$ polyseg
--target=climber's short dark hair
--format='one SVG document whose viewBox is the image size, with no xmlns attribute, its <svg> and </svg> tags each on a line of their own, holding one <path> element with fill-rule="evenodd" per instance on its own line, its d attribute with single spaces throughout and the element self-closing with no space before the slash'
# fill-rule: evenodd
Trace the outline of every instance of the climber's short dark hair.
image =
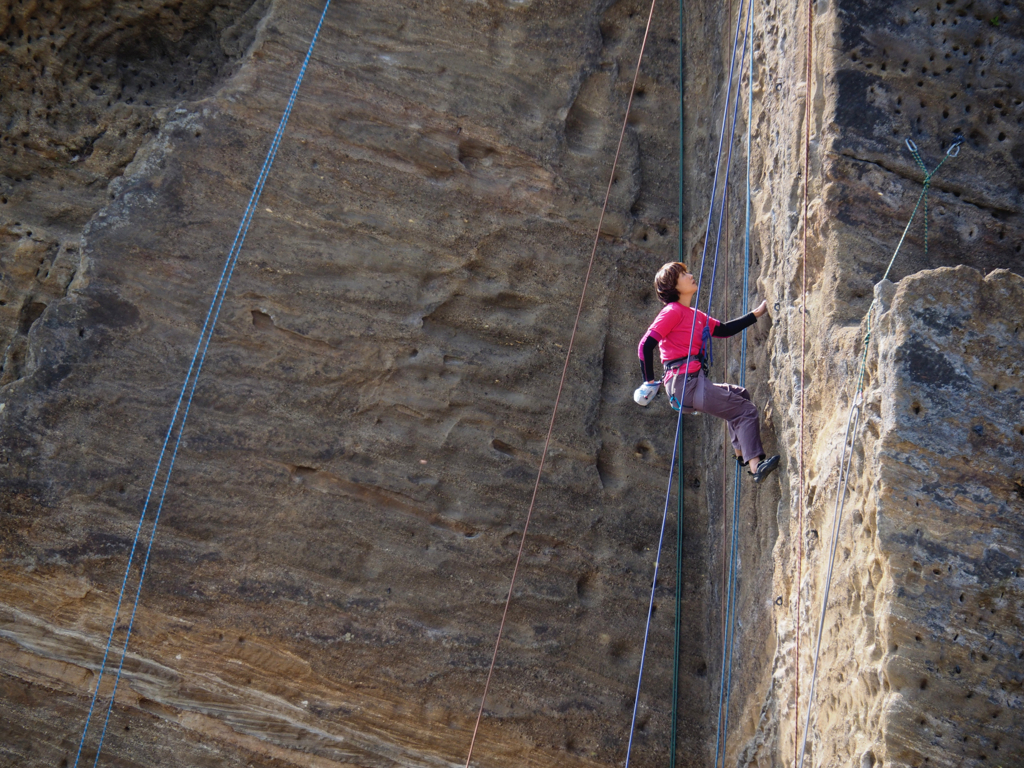
<svg viewBox="0 0 1024 768">
<path fill-rule="evenodd" d="M 680 297 L 677 288 L 679 276 L 687 271 L 686 265 L 681 262 L 669 262 L 662 266 L 656 275 L 654 283 L 656 291 L 661 301 L 666 304 L 679 301 Z"/>
</svg>

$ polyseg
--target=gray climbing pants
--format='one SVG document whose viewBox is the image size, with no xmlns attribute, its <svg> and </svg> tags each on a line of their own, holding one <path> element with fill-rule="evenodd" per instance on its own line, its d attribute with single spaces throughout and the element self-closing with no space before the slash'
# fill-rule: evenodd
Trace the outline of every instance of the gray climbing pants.
<svg viewBox="0 0 1024 768">
<path fill-rule="evenodd" d="M 724 419 L 727 423 L 728 434 L 735 450 L 742 455 L 745 462 L 765 455 L 760 438 L 759 415 L 748 391 L 744 388 L 735 385 L 706 382 L 705 375 L 701 372 L 691 378 L 681 374 L 673 375 L 665 385 L 673 405 L 681 402 L 684 413 L 702 412 Z"/>
</svg>

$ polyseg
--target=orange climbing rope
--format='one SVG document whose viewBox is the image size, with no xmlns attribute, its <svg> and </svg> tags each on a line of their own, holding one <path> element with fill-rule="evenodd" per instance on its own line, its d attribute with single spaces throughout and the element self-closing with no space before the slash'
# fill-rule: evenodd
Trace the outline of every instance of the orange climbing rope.
<svg viewBox="0 0 1024 768">
<path fill-rule="evenodd" d="M 485 705 L 509 608 L 530 522 L 539 490 L 540 482 L 553 431 L 556 417 L 581 316 L 587 289 L 600 239 L 603 222 L 607 209 L 638 79 L 641 65 L 651 26 L 656 0 L 652 0 L 649 14 L 616 150 L 602 207 L 574 324 L 566 352 L 564 365 L 554 403 L 532 495 L 507 596 L 505 603 L 477 717 L 474 726 L 465 767 L 469 768 Z"/>
</svg>

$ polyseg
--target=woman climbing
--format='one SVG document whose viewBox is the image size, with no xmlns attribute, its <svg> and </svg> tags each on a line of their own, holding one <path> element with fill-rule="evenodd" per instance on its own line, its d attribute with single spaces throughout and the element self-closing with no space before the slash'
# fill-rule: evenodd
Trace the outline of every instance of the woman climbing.
<svg viewBox="0 0 1024 768">
<path fill-rule="evenodd" d="M 738 462 L 748 466 L 755 482 L 759 482 L 778 467 L 779 455 L 766 458 L 761 444 L 758 412 L 747 389 L 734 385 L 705 382 L 704 334 L 725 339 L 755 323 L 767 310 L 767 302 L 762 302 L 753 312 L 724 324 L 689 306 L 697 290 L 697 282 L 682 262 L 670 262 L 661 268 L 654 279 L 658 296 L 665 305 L 642 339 L 638 350 L 644 382 L 633 395 L 637 403 L 645 407 L 656 395 L 661 382 L 654 375 L 653 355 L 655 347 L 660 348 L 661 360 L 665 369 L 665 385 L 673 408 L 678 411 L 681 405 L 685 412 L 704 412 L 726 420 L 730 437 Z"/>
</svg>

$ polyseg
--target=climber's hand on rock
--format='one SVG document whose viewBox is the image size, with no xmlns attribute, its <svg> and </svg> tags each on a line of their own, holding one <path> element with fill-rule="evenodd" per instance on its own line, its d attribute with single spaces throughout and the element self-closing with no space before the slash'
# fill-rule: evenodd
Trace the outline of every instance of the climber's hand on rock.
<svg viewBox="0 0 1024 768">
<path fill-rule="evenodd" d="M 753 314 L 758 318 L 766 314 L 768 306 L 766 301 L 762 301 L 758 307 L 753 310 Z"/>
</svg>

